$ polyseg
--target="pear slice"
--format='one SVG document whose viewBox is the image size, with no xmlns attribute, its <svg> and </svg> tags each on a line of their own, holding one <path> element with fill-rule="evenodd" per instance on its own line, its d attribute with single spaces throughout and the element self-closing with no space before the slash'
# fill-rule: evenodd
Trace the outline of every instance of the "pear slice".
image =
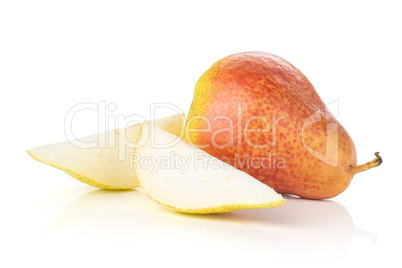
<svg viewBox="0 0 402 268">
<path fill-rule="evenodd" d="M 180 139 L 173 134 L 167 132 L 156 126 L 145 122 L 142 126 L 142 130 L 136 145 L 134 156 L 134 169 L 139 182 L 142 188 L 151 199 L 171 209 L 181 212 L 199 214 L 219 213 L 243 209 L 264 208 L 278 207 L 284 204 L 286 200 L 271 188 L 245 173 L 233 167 Z"/>
<path fill-rule="evenodd" d="M 57 168 L 65 172 L 80 181 L 95 187 L 111 190 L 117 190 L 130 189 L 140 186 L 133 170 L 133 155 L 135 144 L 141 128 L 141 123 L 123 128 L 89 136 L 77 140 L 67 141 L 36 147 L 27 151 L 32 158 L 36 160 Z M 178 137 L 183 129 L 184 121 L 184 114 L 179 114 L 151 121 L 156 125 Z M 95 145 L 90 148 L 84 148 L 91 143 Z"/>
</svg>

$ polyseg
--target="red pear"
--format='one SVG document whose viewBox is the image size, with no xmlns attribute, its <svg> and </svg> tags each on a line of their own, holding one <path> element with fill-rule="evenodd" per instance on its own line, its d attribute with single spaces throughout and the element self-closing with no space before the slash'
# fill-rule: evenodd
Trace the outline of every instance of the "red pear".
<svg viewBox="0 0 402 268">
<path fill-rule="evenodd" d="M 291 194 L 310 199 L 324 199 L 333 197 L 343 192 L 349 185 L 355 174 L 381 164 L 382 160 L 377 152 L 375 159 L 365 164 L 357 166 L 355 146 L 349 134 L 328 110 L 310 82 L 297 68 L 278 56 L 261 52 L 246 52 L 228 56 L 213 64 L 200 78 L 196 84 L 192 103 L 186 123 L 186 140 L 216 157 L 247 173 L 283 194 Z"/>
</svg>

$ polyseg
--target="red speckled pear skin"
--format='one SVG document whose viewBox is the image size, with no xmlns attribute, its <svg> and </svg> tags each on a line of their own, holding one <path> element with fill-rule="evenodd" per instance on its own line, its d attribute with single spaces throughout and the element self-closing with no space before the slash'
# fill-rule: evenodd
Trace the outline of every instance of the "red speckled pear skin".
<svg viewBox="0 0 402 268">
<path fill-rule="evenodd" d="M 186 139 L 208 153 L 242 170 L 283 194 L 291 194 L 310 199 L 324 199 L 333 197 L 341 193 L 348 187 L 353 176 L 350 166 L 356 166 L 356 153 L 354 144 L 348 133 L 337 121 L 327 109 L 312 85 L 298 69 L 280 57 L 262 52 L 246 52 L 228 56 L 215 63 L 201 76 L 196 84 L 192 103 L 186 123 Z"/>
</svg>

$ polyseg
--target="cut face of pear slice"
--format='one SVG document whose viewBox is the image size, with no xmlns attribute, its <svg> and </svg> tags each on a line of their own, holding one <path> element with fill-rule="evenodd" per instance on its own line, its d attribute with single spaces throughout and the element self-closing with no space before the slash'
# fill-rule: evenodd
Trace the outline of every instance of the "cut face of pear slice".
<svg viewBox="0 0 402 268">
<path fill-rule="evenodd" d="M 135 124 L 127 127 L 85 137 L 78 140 L 68 141 L 36 147 L 28 151 L 31 157 L 36 160 L 57 168 L 77 179 L 92 186 L 112 190 L 130 189 L 140 186 L 133 170 L 133 155 L 135 144 L 141 128 L 141 124 Z M 152 121 L 154 124 L 175 136 L 180 136 L 183 130 L 184 118 L 184 114 L 180 114 L 159 119 Z"/>
<path fill-rule="evenodd" d="M 245 173 L 225 163 L 156 126 L 145 122 L 142 126 L 141 134 L 137 142 L 134 157 L 134 169 L 139 182 L 146 194 L 159 203 L 171 209 L 182 212 L 199 214 L 218 213 L 244 209 L 278 207 L 285 203 L 285 199 L 271 188 Z"/>
</svg>

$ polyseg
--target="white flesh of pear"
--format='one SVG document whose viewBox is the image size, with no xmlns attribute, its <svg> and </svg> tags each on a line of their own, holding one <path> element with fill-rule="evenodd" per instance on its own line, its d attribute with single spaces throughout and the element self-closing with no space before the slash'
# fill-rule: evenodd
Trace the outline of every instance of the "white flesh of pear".
<svg viewBox="0 0 402 268">
<path fill-rule="evenodd" d="M 112 190 L 130 189 L 140 186 L 133 170 L 133 155 L 135 144 L 141 128 L 141 123 L 123 128 L 85 137 L 78 140 L 68 141 L 36 147 L 28 151 L 31 157 L 36 160 L 57 168 L 77 179 L 92 186 Z M 158 119 L 153 122 L 161 128 L 178 137 L 183 130 L 184 118 L 184 114 L 180 114 Z M 87 147 L 92 144 L 92 148 Z"/>
<path fill-rule="evenodd" d="M 146 122 L 142 126 L 142 130 L 135 149 L 134 168 L 141 187 L 153 200 L 174 210 L 181 212 L 203 214 L 224 212 L 242 209 L 277 207 L 285 203 L 285 199 L 271 188 L 245 173 L 225 163 L 180 139 L 176 136 Z"/>
</svg>

